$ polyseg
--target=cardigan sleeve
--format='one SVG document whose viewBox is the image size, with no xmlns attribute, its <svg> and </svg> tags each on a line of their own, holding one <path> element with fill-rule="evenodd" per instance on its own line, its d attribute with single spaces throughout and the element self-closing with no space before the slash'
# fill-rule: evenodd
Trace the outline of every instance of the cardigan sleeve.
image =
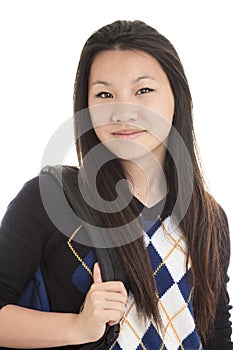
<svg viewBox="0 0 233 350">
<path fill-rule="evenodd" d="M 2 220 L 0 228 L 0 308 L 8 304 L 15 304 L 24 287 L 33 276 L 40 263 L 42 255 L 43 247 L 53 232 L 54 228 L 45 211 L 41 200 L 39 186 L 39 177 L 36 177 L 26 183 L 18 194 L 11 202 L 8 206 L 7 210 Z"/>
<path fill-rule="evenodd" d="M 221 247 L 219 247 L 222 253 L 222 261 L 225 277 L 225 282 L 220 293 L 217 306 L 216 313 L 214 328 L 214 331 L 207 341 L 204 347 L 205 350 L 233 350 L 233 343 L 231 340 L 232 331 L 231 312 L 232 307 L 230 304 L 230 300 L 229 295 L 227 289 L 227 283 L 229 282 L 229 278 L 227 273 L 230 261 L 230 236 L 228 222 L 225 212 L 221 209 L 225 222 L 228 232 L 228 241 L 226 245 L 228 247 L 227 251 Z M 220 229 L 220 235 L 221 233 L 221 227 Z"/>
<path fill-rule="evenodd" d="M 221 294 L 219 300 L 217 308 L 214 330 L 214 331 L 213 335 L 208 339 L 206 344 L 204 348 L 206 350 L 233 350 L 233 342 L 231 341 L 232 327 L 232 323 L 230 320 L 230 315 L 231 317 L 230 311 L 232 308 L 229 303 L 229 296 L 226 290 L 226 295 Z"/>
</svg>

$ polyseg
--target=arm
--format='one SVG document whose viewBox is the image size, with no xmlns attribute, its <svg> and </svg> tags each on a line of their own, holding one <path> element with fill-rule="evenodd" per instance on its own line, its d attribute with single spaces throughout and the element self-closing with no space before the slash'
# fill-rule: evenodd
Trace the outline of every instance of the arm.
<svg viewBox="0 0 233 350">
<path fill-rule="evenodd" d="M 84 309 L 80 314 L 37 311 L 15 305 L 23 289 L 32 278 L 41 261 L 45 245 L 55 230 L 44 209 L 41 201 L 37 177 L 27 183 L 17 196 L 10 204 L 1 224 L 0 231 L 0 308 L 0 346 L 22 348 L 36 348 L 53 347 L 65 345 L 80 344 L 97 340 L 104 334 L 107 321 L 111 324 L 118 323 L 123 311 L 127 294 L 122 282 L 110 282 L 102 283 L 100 272 L 96 267 L 94 273 L 94 282 L 87 295 Z"/>
<path fill-rule="evenodd" d="M 85 343 L 83 342 L 89 341 L 83 337 L 82 327 L 82 322 L 80 323 L 80 315 L 36 311 L 13 305 L 5 305 L 0 312 L 0 346 L 14 348 L 42 348 Z M 74 331 L 77 326 L 77 332 Z"/>
<path fill-rule="evenodd" d="M 208 339 L 206 344 L 204 347 L 205 350 L 233 350 L 233 344 L 231 341 L 232 326 L 232 322 L 230 320 L 230 311 L 232 307 L 229 304 L 229 298 L 226 287 L 225 288 L 225 292 L 221 294 L 219 300 L 216 313 L 216 317 L 214 331 L 213 335 Z"/>
<path fill-rule="evenodd" d="M 100 271 L 97 263 L 94 268 L 94 282 L 87 294 L 83 310 L 80 314 L 43 312 L 32 310 L 13 305 L 7 305 L 2 308 L 0 312 L 0 346 L 20 348 L 39 348 L 81 344 L 95 341 L 102 337 L 105 331 L 106 323 L 113 325 L 118 323 L 122 317 L 124 312 L 127 299 L 127 293 L 122 282 L 102 282 Z"/>
<path fill-rule="evenodd" d="M 232 327 L 232 323 L 230 319 L 231 316 L 230 311 L 232 307 L 230 303 L 229 295 L 227 289 L 227 284 L 229 280 L 227 273 L 230 261 L 230 236 L 228 222 L 227 217 L 225 213 L 221 207 L 221 213 L 224 220 L 227 228 L 228 234 L 226 242 L 222 245 L 220 244 L 219 248 L 221 252 L 223 270 L 224 278 L 222 287 L 218 297 L 218 301 L 216 310 L 216 314 L 213 334 L 210 335 L 204 347 L 205 350 L 233 350 L 233 342 L 231 341 Z M 222 229 L 220 225 L 220 235 Z"/>
</svg>

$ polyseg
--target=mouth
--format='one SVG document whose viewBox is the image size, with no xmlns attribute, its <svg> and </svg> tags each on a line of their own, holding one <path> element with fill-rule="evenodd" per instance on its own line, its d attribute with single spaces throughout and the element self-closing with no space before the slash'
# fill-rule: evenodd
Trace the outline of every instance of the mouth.
<svg viewBox="0 0 233 350">
<path fill-rule="evenodd" d="M 125 130 L 120 130 L 116 132 L 112 133 L 112 134 L 118 138 L 127 139 L 131 139 L 141 136 L 144 132 L 145 134 L 146 130 L 132 129 L 127 129 Z"/>
</svg>

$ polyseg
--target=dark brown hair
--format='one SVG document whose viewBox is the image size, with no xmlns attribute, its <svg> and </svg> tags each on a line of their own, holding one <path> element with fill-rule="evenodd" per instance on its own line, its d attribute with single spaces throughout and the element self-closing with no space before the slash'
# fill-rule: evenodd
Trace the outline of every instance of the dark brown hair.
<svg viewBox="0 0 233 350">
<path fill-rule="evenodd" d="M 186 146 L 192 161 L 193 178 L 191 177 L 189 168 L 185 163 L 172 131 L 169 137 L 169 146 L 173 151 L 180 167 L 179 172 L 180 180 L 177 176 L 177 167 L 168 151 L 166 157 L 164 167 L 168 190 L 166 210 L 172 212 L 175 200 L 179 201 L 177 216 L 181 211 L 185 201 L 186 187 L 192 185 L 192 196 L 187 210 L 179 225 L 183 231 L 187 241 L 188 257 L 191 261 L 194 287 L 193 302 L 196 324 L 201 337 L 205 341 L 213 327 L 219 295 L 223 292 L 226 281 L 226 272 L 229 262 L 229 237 L 226 217 L 222 210 L 210 194 L 206 191 L 204 181 L 200 169 L 196 144 L 193 127 L 192 106 L 192 100 L 187 80 L 181 63 L 177 53 L 171 43 L 155 29 L 140 21 L 118 21 L 105 26 L 93 34 L 87 41 L 81 54 L 75 83 L 74 100 L 74 113 L 81 111 L 88 107 L 88 81 L 91 64 L 98 53 L 104 50 L 142 50 L 153 56 L 160 64 L 169 79 L 175 101 L 175 107 L 173 125 L 180 135 Z M 142 237 L 139 233 L 140 238 L 126 245 L 117 248 L 131 284 L 138 311 L 141 315 L 153 317 L 158 325 L 160 320 L 158 309 L 158 301 L 155 297 L 155 282 L 148 254 Z M 118 181 L 126 176 L 118 159 L 114 159 L 105 163 L 98 172 L 97 186 L 102 196 L 111 203 L 116 197 L 115 187 Z M 100 143 L 93 130 L 83 133 L 81 119 L 75 117 L 76 148 L 80 165 L 83 169 L 87 192 L 91 187 L 91 182 L 87 164 L 83 167 L 85 155 L 94 147 Z M 131 222 L 135 216 L 131 206 L 127 206 L 124 211 L 117 211 L 113 214 L 101 213 L 97 221 L 106 227 L 119 226 Z M 103 146 L 101 156 L 107 159 L 109 151 Z M 97 154 L 92 158 L 92 167 L 96 160 Z M 85 122 L 91 125 L 90 116 Z M 178 191 L 179 184 L 182 184 L 182 190 Z M 135 231 L 141 228 L 135 226 Z"/>
</svg>

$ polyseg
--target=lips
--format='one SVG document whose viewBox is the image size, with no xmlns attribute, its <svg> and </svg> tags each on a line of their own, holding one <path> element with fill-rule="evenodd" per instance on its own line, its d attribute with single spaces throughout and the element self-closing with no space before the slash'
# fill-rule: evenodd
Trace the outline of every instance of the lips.
<svg viewBox="0 0 233 350">
<path fill-rule="evenodd" d="M 119 138 L 130 139 L 135 138 L 142 135 L 145 131 L 146 130 L 134 129 L 128 129 L 124 130 L 120 130 L 116 132 L 115 132 L 112 134 Z"/>
</svg>

